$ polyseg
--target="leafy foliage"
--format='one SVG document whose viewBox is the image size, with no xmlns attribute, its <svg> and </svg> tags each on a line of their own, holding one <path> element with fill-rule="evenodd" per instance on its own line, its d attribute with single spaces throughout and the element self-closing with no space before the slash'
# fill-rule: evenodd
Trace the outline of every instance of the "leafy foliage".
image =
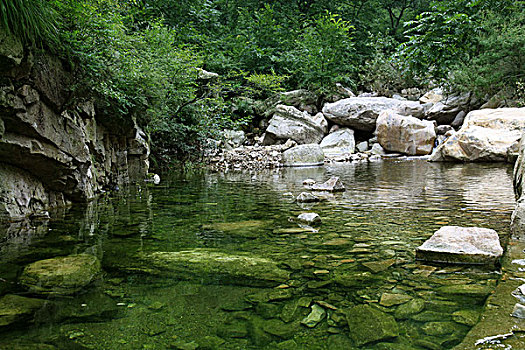
<svg viewBox="0 0 525 350">
<path fill-rule="evenodd" d="M 22 40 L 25 44 L 38 44 L 44 41 L 54 41 L 57 34 L 55 24 L 57 19 L 56 15 L 52 9 L 48 4 L 46 0 L 0 0 L 0 29 L 10 32 Z"/>
</svg>

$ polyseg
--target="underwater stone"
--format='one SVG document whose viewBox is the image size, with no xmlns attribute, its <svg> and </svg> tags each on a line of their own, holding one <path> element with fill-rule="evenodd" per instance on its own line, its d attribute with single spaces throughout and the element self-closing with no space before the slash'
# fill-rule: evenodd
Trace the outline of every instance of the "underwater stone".
<svg viewBox="0 0 525 350">
<path fill-rule="evenodd" d="M 422 330 L 428 335 L 433 336 L 445 335 L 454 333 L 454 331 L 456 331 L 458 326 L 455 323 L 451 322 L 428 322 L 422 326 Z"/>
<path fill-rule="evenodd" d="M 7 326 L 14 323 L 30 319 L 36 311 L 44 306 L 45 301 L 40 299 L 30 298 L 14 295 L 6 295 L 0 298 L 0 327 Z"/>
<path fill-rule="evenodd" d="M 285 323 L 278 319 L 270 319 L 263 322 L 263 330 L 267 333 L 278 337 L 284 339 L 288 339 L 292 337 L 297 331 L 297 323 Z"/>
<path fill-rule="evenodd" d="M 423 311 L 425 307 L 425 301 L 422 299 L 413 299 L 402 305 L 398 306 L 394 314 L 396 319 L 400 319 L 401 320 L 410 318 L 410 316 L 417 314 Z"/>
<path fill-rule="evenodd" d="M 269 259 L 246 255 L 239 255 L 211 250 L 205 249 L 195 249 L 191 250 L 174 252 L 156 252 L 142 256 L 142 258 L 147 265 L 163 270 L 168 270 L 176 276 L 182 278 L 190 280 L 196 278 L 200 279 L 207 278 L 211 281 L 219 281 L 224 284 L 241 285 L 273 285 L 276 283 L 282 283 L 289 279 L 289 273 L 277 267 L 277 263 Z"/>
<path fill-rule="evenodd" d="M 361 264 L 365 267 L 368 268 L 371 272 L 376 273 L 382 272 L 386 270 L 391 266 L 395 264 L 396 260 L 394 259 L 387 259 L 389 260 L 378 261 L 368 262 Z M 356 243 L 356 245 L 354 245 L 354 248 L 359 248 Z"/>
<path fill-rule="evenodd" d="M 475 297 L 483 298 L 490 294 L 493 288 L 489 286 L 485 285 L 469 284 L 462 285 L 458 285 L 444 286 L 437 289 L 438 294 L 445 295 L 461 295 Z"/>
<path fill-rule="evenodd" d="M 312 305 L 310 314 L 305 318 L 300 323 L 310 328 L 312 328 L 316 326 L 324 319 L 326 315 L 326 311 L 320 306 L 316 304 Z"/>
<path fill-rule="evenodd" d="M 346 311 L 346 318 L 349 326 L 350 336 L 358 346 L 361 346 L 370 343 L 397 337 L 399 335 L 398 326 L 393 317 L 379 310 L 373 308 L 368 305 L 358 305 Z"/>
<path fill-rule="evenodd" d="M 495 266 L 504 252 L 500 244 L 498 234 L 494 230 L 485 228 L 473 227 L 444 226 L 434 233 L 433 236 L 423 243 L 420 247 L 416 248 L 416 259 L 433 262 L 446 263 L 469 264 L 479 264 Z"/>
<path fill-rule="evenodd" d="M 412 297 L 408 295 L 404 294 L 382 293 L 380 301 L 380 305 L 388 307 L 405 303 L 412 299 Z"/>
<path fill-rule="evenodd" d="M 26 266 L 20 278 L 20 283 L 30 290 L 32 293 L 48 295 L 68 295 L 76 293 L 93 281 L 101 270 L 100 262 L 95 256 L 86 254 L 81 254 L 63 257 L 59 257 L 38 261 Z"/>
<path fill-rule="evenodd" d="M 453 313 L 452 312 L 452 317 L 455 322 L 461 324 L 463 324 L 469 326 L 473 326 L 478 322 L 480 315 L 480 313 L 476 311 L 470 310 L 459 310 Z"/>
</svg>

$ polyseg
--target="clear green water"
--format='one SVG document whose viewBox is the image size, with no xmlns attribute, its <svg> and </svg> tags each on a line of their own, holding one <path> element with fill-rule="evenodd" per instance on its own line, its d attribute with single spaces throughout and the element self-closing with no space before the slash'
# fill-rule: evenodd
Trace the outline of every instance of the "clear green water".
<svg viewBox="0 0 525 350">
<path fill-rule="evenodd" d="M 30 227 L 2 226 L 6 232 L 0 245 L 0 293 L 30 296 L 16 281 L 25 265 L 40 259 L 85 252 L 98 256 L 102 262 L 103 275 L 83 292 L 73 297 L 53 298 L 29 321 L 0 329 L 0 349 L 13 349 L 269 349 L 449 349 L 461 341 L 470 328 L 457 314 L 479 315 L 487 294 L 497 283 L 500 273 L 471 267 L 427 266 L 414 261 L 414 249 L 443 225 L 481 226 L 496 229 L 505 240 L 514 203 L 511 180 L 512 168 L 501 165 L 463 165 L 437 164 L 420 161 L 387 161 L 375 163 L 346 164 L 304 169 L 286 169 L 274 172 L 178 175 L 166 176 L 160 186 L 132 188 L 98 199 L 87 207 L 74 207 L 50 222 Z M 282 281 L 267 282 L 256 274 L 233 275 L 231 264 L 223 269 L 204 264 L 178 264 L 178 268 L 161 268 L 146 258 L 156 252 L 189 251 L 208 252 L 273 260 L 289 277 Z M 396 320 L 399 336 L 360 346 L 356 346 L 345 315 L 347 311 L 360 304 L 370 305 Z M 302 181 L 308 177 L 322 182 L 333 175 L 339 176 L 347 188 L 346 192 L 330 195 L 322 203 L 299 206 L 289 194 L 296 196 L 303 191 Z M 318 213 L 323 220 L 317 231 L 297 232 L 298 225 L 290 219 L 309 210 Z M 314 327 L 308 328 L 300 322 L 312 311 L 312 305 L 321 305 L 327 315 Z M 389 305 L 386 300 L 390 294 L 404 295 L 404 304 Z M 409 298 L 418 306 L 402 314 Z M 458 288 L 460 293 L 446 292 Z"/>
</svg>

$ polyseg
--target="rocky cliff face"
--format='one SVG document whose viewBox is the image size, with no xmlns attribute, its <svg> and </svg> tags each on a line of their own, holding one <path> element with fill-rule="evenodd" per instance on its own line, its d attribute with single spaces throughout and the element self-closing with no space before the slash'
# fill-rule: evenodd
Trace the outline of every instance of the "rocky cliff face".
<svg viewBox="0 0 525 350">
<path fill-rule="evenodd" d="M 133 122 L 110 125 L 107 119 L 99 116 L 93 100 L 72 100 L 70 89 L 73 79 L 62 61 L 47 54 L 35 54 L 27 50 L 14 39 L 4 33 L 0 34 L 0 220 L 22 218 L 30 214 L 72 202 L 88 202 L 104 189 L 144 179 L 148 170 L 149 146 L 144 133 Z"/>
</svg>

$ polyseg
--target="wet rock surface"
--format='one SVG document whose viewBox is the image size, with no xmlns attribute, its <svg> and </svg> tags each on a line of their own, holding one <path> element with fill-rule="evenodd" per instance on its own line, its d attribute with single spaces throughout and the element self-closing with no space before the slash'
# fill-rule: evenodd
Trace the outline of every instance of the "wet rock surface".
<svg viewBox="0 0 525 350">
<path fill-rule="evenodd" d="M 86 254 L 80 254 L 71 256 L 52 258 L 35 262 L 25 267 L 20 279 L 20 283 L 27 288 L 31 293 L 47 295 L 68 295 L 76 293 L 93 281 L 101 271 L 100 261 L 94 256 Z"/>
</svg>

